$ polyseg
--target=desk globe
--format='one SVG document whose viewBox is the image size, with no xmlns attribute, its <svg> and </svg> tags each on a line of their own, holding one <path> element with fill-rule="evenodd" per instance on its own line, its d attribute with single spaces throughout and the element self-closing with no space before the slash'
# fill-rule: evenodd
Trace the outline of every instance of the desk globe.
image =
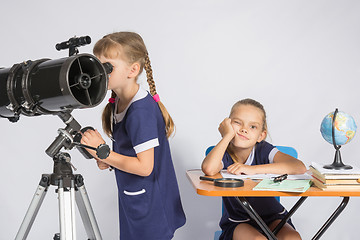
<svg viewBox="0 0 360 240">
<path fill-rule="evenodd" d="M 356 124 L 352 116 L 343 112 L 337 110 L 326 115 L 321 124 L 320 131 L 324 139 L 328 142 L 333 145 L 336 151 L 334 161 L 331 165 L 325 165 L 324 168 L 331 169 L 352 169 L 352 167 L 348 165 L 344 165 L 342 162 L 340 151 L 341 146 L 347 144 L 352 140 L 355 135 L 357 128 Z"/>
</svg>

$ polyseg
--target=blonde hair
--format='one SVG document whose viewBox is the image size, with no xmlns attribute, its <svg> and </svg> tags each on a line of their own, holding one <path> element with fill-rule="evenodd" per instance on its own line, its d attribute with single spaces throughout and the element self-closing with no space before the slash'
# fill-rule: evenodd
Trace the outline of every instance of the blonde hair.
<svg viewBox="0 0 360 240">
<path fill-rule="evenodd" d="M 145 69 L 151 96 L 153 96 L 157 94 L 152 72 L 151 64 L 145 44 L 143 40 L 139 34 L 132 32 L 114 32 L 116 33 L 109 34 L 105 36 L 96 43 L 93 49 L 94 56 L 103 56 L 106 58 L 114 59 L 124 57 L 128 64 L 139 63 L 140 67 L 139 76 L 143 69 Z M 109 137 L 112 137 L 112 117 L 113 107 L 111 103 L 108 103 L 105 107 L 102 116 L 102 123 L 104 131 Z M 170 137 L 174 131 L 175 127 L 174 123 L 170 115 L 161 101 L 157 102 L 162 113 L 165 124 L 165 128 L 167 137 Z M 113 99 L 116 95 L 113 91 L 111 95 Z"/>
<path fill-rule="evenodd" d="M 235 103 L 232 107 L 230 113 L 230 117 L 232 114 L 238 106 L 243 105 L 250 105 L 254 107 L 259 109 L 262 112 L 263 116 L 263 124 L 262 122 L 263 127 L 262 131 L 266 131 L 268 130 L 267 128 L 266 113 L 264 108 L 263 105 L 255 100 L 248 98 L 244 99 L 243 99 Z"/>
</svg>

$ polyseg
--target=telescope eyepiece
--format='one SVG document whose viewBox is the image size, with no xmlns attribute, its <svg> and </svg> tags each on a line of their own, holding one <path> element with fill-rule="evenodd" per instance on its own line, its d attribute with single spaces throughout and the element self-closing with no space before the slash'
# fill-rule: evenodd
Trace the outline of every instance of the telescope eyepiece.
<svg viewBox="0 0 360 240">
<path fill-rule="evenodd" d="M 103 65 L 107 74 L 110 74 L 113 70 L 113 65 L 111 63 L 107 62 L 105 63 L 103 63 Z"/>
<path fill-rule="evenodd" d="M 80 46 L 86 45 L 91 43 L 91 38 L 88 36 L 82 36 L 84 37 L 75 38 L 74 43 L 75 44 L 79 45 Z"/>
</svg>

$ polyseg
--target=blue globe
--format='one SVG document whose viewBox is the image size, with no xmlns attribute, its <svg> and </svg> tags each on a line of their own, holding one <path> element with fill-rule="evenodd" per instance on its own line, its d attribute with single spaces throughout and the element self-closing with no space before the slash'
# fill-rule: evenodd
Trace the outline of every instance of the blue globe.
<svg viewBox="0 0 360 240">
<path fill-rule="evenodd" d="M 352 140 L 355 135 L 357 128 L 356 124 L 352 116 L 340 111 L 338 111 L 336 115 L 336 118 L 334 124 L 334 128 L 335 144 L 338 145 L 343 145 L 348 143 Z M 331 144 L 333 144 L 332 135 L 332 121 L 334 114 L 334 112 L 332 112 L 327 115 L 326 115 L 321 124 L 320 131 L 324 139 Z"/>
</svg>

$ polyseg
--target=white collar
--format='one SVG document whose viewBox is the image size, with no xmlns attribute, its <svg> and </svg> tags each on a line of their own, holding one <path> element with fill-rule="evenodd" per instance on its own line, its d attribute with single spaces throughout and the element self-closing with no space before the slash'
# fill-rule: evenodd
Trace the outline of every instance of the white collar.
<svg viewBox="0 0 360 240">
<path fill-rule="evenodd" d="M 255 146 L 254 146 L 249 156 L 244 164 L 247 165 L 252 165 L 253 159 L 254 161 L 255 150 Z"/>
<path fill-rule="evenodd" d="M 148 93 L 148 92 L 140 87 L 139 88 L 137 92 L 133 98 L 131 100 L 128 105 L 124 110 L 125 111 L 119 112 L 121 113 L 116 113 L 116 111 L 118 104 L 119 99 L 117 96 L 115 99 L 114 117 L 114 122 L 117 123 L 123 120 L 124 117 L 127 111 L 131 104 L 146 97 Z"/>
</svg>

